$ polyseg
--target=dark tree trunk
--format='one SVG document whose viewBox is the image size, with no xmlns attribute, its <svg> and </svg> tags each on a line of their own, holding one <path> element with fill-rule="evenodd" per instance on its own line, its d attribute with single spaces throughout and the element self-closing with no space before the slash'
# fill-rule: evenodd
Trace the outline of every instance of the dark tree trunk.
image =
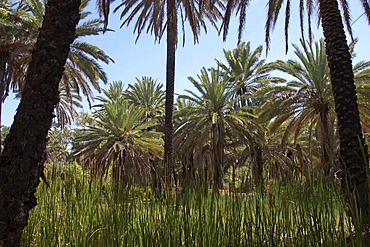
<svg viewBox="0 0 370 247">
<path fill-rule="evenodd" d="M 173 157 L 173 136 L 174 132 L 173 121 L 174 90 L 175 76 L 175 60 L 177 40 L 177 14 L 176 9 L 175 0 L 167 0 L 167 41 L 166 82 L 166 87 L 165 120 L 165 150 L 164 154 L 165 176 L 165 181 L 167 185 L 171 184 L 172 179 L 176 185 L 176 178 L 174 170 Z"/>
<path fill-rule="evenodd" d="M 222 188 L 222 174 L 221 169 L 222 171 L 223 161 L 224 151 L 223 144 L 222 131 L 220 130 L 218 125 L 214 124 L 213 123 L 212 130 L 212 153 L 213 161 L 212 159 L 213 173 L 213 186 L 215 191 L 216 191 Z"/>
<path fill-rule="evenodd" d="M 188 176 L 187 180 L 188 179 L 187 183 L 190 184 L 191 188 L 193 189 L 197 186 L 195 182 L 196 180 L 195 168 L 194 159 L 194 151 L 191 151 L 189 155 L 189 161 Z"/>
<path fill-rule="evenodd" d="M 327 117 L 328 113 L 327 109 L 325 109 L 320 113 L 321 131 L 322 138 L 321 145 L 322 151 L 321 160 L 321 164 L 322 172 L 323 172 L 325 176 L 329 176 L 330 172 L 330 170 L 334 165 L 334 151 L 332 143 L 331 133 L 329 133 L 329 124 L 328 119 Z"/>
<path fill-rule="evenodd" d="M 161 188 L 160 174 L 159 172 L 158 163 L 158 159 L 153 157 L 152 158 L 150 161 L 151 165 L 151 169 L 152 183 L 151 182 L 153 192 L 156 194 L 160 192 Z"/>
<path fill-rule="evenodd" d="M 256 145 L 253 150 L 254 162 L 252 172 L 253 170 L 253 177 L 254 183 L 257 188 L 262 190 L 263 186 L 263 164 L 262 153 L 262 149 L 260 146 Z"/>
<path fill-rule="evenodd" d="M 2 140 L 2 114 L 3 100 L 2 100 L 4 92 L 2 88 L 1 87 L 0 85 L 0 153 L 1 155 L 2 147 L 2 143 L 3 145 Z"/>
<path fill-rule="evenodd" d="M 32 56 L 26 76 L 26 83 L 24 92 L 8 136 L 5 140 L 3 152 L 0 157 L 0 246 L 20 246 L 22 232 L 27 223 L 30 210 L 38 204 L 34 194 L 39 183 L 43 168 L 42 162 L 47 140 L 47 134 L 52 122 L 54 108 L 58 101 L 58 85 L 64 70 L 64 66 L 71 44 L 75 37 L 75 29 L 80 17 L 79 12 L 80 0 L 48 0 L 45 17 Z"/>
<path fill-rule="evenodd" d="M 362 222 L 363 226 L 369 225 L 370 221 L 369 216 L 369 189 L 367 181 L 367 176 L 368 156 L 367 149 L 361 126 L 357 101 L 351 57 L 347 43 L 341 16 L 338 6 L 337 0 L 320 0 L 320 11 L 322 19 L 322 25 L 324 33 L 326 48 L 335 103 L 335 108 L 338 120 L 340 143 L 340 160 L 343 172 L 344 178 L 342 185 L 348 197 L 349 202 L 355 202 L 360 210 L 362 217 Z M 352 214 L 353 218 L 356 215 Z M 354 208 L 352 203 L 352 210 Z"/>
<path fill-rule="evenodd" d="M 2 111 L 3 101 L 5 89 L 5 74 L 6 66 L 5 57 L 4 53 L 0 53 L 0 152 L 1 154 L 2 138 Z"/>
<path fill-rule="evenodd" d="M 205 150 L 203 148 L 200 156 L 201 158 L 200 163 L 198 159 L 199 164 L 203 164 L 204 161 L 204 165 L 201 167 L 203 168 L 202 171 L 203 172 L 201 178 L 201 184 L 204 190 L 207 191 L 208 191 L 209 183 L 209 178 L 208 174 L 209 170 L 209 165 L 208 156 Z"/>
<path fill-rule="evenodd" d="M 187 168 L 186 164 L 188 159 L 187 154 L 182 154 L 181 157 L 182 173 L 181 179 L 181 183 L 182 191 L 184 192 L 188 188 L 187 179 Z M 180 181 L 180 178 L 179 179 Z"/>
</svg>

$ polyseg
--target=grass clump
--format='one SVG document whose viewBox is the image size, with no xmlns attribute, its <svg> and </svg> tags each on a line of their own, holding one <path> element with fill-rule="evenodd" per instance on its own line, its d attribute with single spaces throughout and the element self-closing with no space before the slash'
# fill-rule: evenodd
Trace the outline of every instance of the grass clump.
<svg viewBox="0 0 370 247">
<path fill-rule="evenodd" d="M 118 191 L 108 180 L 103 183 L 92 180 L 85 176 L 72 176 L 63 179 L 56 178 L 51 182 L 50 188 L 42 184 L 38 189 L 37 196 L 39 204 L 31 213 L 28 225 L 23 235 L 22 246 L 173 246 L 316 246 L 346 246 L 345 239 L 351 230 L 344 202 L 334 185 L 307 185 L 278 183 L 267 188 L 264 193 L 247 194 L 237 193 L 193 191 L 182 193 L 165 193 L 160 196 L 152 194 L 150 190 L 134 189 Z"/>
</svg>

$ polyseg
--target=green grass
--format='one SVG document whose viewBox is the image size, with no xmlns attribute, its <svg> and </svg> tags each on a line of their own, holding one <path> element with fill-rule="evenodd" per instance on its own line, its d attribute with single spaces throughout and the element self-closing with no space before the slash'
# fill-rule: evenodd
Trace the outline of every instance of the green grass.
<svg viewBox="0 0 370 247">
<path fill-rule="evenodd" d="M 39 205 L 31 211 L 29 222 L 23 235 L 22 246 L 108 246 L 192 246 L 341 246 L 346 246 L 345 239 L 351 232 L 343 201 L 333 185 L 318 185 L 314 186 L 294 184 L 284 185 L 280 183 L 268 186 L 264 194 L 233 194 L 208 192 L 169 193 L 160 197 L 151 196 L 150 191 L 134 190 L 118 192 L 106 181 L 103 191 L 100 182 L 89 181 L 88 176 L 68 176 L 63 180 L 56 178 L 48 189 L 44 184 L 40 184 L 37 194 Z"/>
</svg>

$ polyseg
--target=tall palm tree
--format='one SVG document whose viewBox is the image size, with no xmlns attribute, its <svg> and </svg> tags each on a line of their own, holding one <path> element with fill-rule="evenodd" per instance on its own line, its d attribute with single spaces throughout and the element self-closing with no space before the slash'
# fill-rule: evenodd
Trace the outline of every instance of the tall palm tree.
<svg viewBox="0 0 370 247">
<path fill-rule="evenodd" d="M 347 28 L 352 37 L 352 30 L 350 24 L 350 17 L 348 1 L 344 0 L 340 1 L 343 12 L 343 18 L 342 17 L 337 0 L 320 0 L 314 1 L 309 0 L 300 2 L 299 8 L 302 38 L 304 36 L 303 27 L 304 12 L 307 11 L 309 36 L 310 40 L 312 36 L 311 27 L 311 20 L 315 12 L 315 8 L 318 7 L 318 17 L 321 22 L 325 39 L 326 50 L 328 62 L 330 70 L 330 76 L 334 95 L 335 109 L 337 115 L 340 141 L 340 161 L 344 174 L 343 188 L 347 193 L 349 201 L 355 199 L 358 204 L 358 208 L 362 213 L 364 226 L 370 225 L 369 194 L 369 188 L 367 180 L 368 173 L 367 169 L 369 160 L 369 156 L 360 121 L 354 77 L 352 66 L 352 61 L 344 30 L 343 19 L 345 23 Z M 270 39 L 270 33 L 274 28 L 278 18 L 281 8 L 285 1 L 285 26 L 286 50 L 288 47 L 288 30 L 290 18 L 291 0 L 279 1 L 269 0 L 268 5 L 265 40 L 268 47 Z M 242 8 L 251 1 L 229 1 L 227 10 L 230 12 L 236 8 Z M 370 5 L 368 1 L 364 0 L 360 0 L 366 16 L 370 21 Z M 225 15 L 224 26 L 224 33 L 227 33 L 228 26 L 230 15 Z M 245 20 L 245 12 L 238 12 L 244 15 L 241 19 L 241 26 Z"/>
<path fill-rule="evenodd" d="M 124 19 L 122 25 L 128 25 L 135 20 L 135 31 L 139 37 L 143 30 L 154 34 L 156 41 L 160 41 L 165 31 L 167 35 L 166 74 L 165 134 L 165 145 L 164 162 L 166 169 L 166 183 L 171 183 L 170 174 L 172 174 L 172 181 L 176 182 L 173 164 L 173 146 L 172 142 L 174 130 L 173 123 L 174 87 L 175 79 L 175 59 L 176 49 L 178 42 L 178 20 L 181 15 L 181 24 L 183 32 L 183 43 L 185 40 L 184 26 L 187 21 L 189 24 L 194 38 L 194 42 L 198 42 L 199 35 L 202 29 L 206 30 L 206 23 L 205 19 L 208 19 L 212 25 L 215 25 L 216 18 L 221 15 L 213 5 L 213 1 L 175 0 L 157 0 L 153 1 L 145 0 L 125 0 L 114 10 L 116 11 L 122 8 L 121 19 Z"/>
<path fill-rule="evenodd" d="M 163 151 L 163 146 L 162 133 L 150 129 L 157 124 L 155 120 L 147 120 L 145 117 L 145 109 L 130 103 L 122 97 L 115 100 L 107 99 L 109 103 L 105 103 L 101 106 L 103 110 L 99 109 L 93 113 L 93 124 L 86 127 L 82 135 L 75 140 L 79 144 L 74 154 L 82 161 L 88 161 L 92 159 L 101 172 L 106 173 L 111 166 L 113 169 L 113 178 L 118 182 L 122 182 L 126 184 L 137 181 L 148 181 L 151 175 L 151 159 L 162 157 Z"/>
<path fill-rule="evenodd" d="M 2 246 L 20 246 L 22 232 L 27 223 L 29 211 L 38 204 L 34 194 L 39 183 L 41 174 L 43 170 L 43 161 L 47 135 L 52 123 L 53 111 L 58 99 L 58 87 L 71 44 L 75 37 L 75 30 L 80 17 L 79 12 L 80 0 L 49 0 L 47 5 L 44 19 L 32 55 L 32 59 L 29 65 L 25 79 L 26 83 L 21 101 L 19 105 L 9 134 L 4 143 L 4 149 L 0 157 L 0 175 L 2 183 L 0 185 L 0 242 Z"/>
<path fill-rule="evenodd" d="M 322 26 L 324 34 L 328 59 L 328 63 L 330 70 L 330 76 L 334 95 L 335 109 L 337 114 L 340 142 L 340 157 L 341 165 L 344 171 L 344 181 L 342 184 L 344 190 L 348 192 L 349 201 L 354 194 L 355 203 L 358 203 L 358 208 L 362 216 L 362 222 L 364 227 L 370 225 L 369 195 L 368 176 L 368 167 L 369 157 L 365 140 L 361 126 L 357 100 L 356 90 L 354 82 L 354 75 L 352 67 L 352 62 L 344 31 L 341 14 L 336 0 L 322 0 L 319 4 Z M 369 3 L 366 1 L 362 1 L 365 9 L 369 10 Z M 370 12 L 366 11 L 367 16 L 370 20 Z"/>
<path fill-rule="evenodd" d="M 234 103 L 238 100 L 234 97 L 239 88 L 233 86 L 227 78 L 223 76 L 221 70 L 212 68 L 208 71 L 203 67 L 197 80 L 189 76 L 190 81 L 198 91 L 199 95 L 191 91 L 185 90 L 190 95 L 180 95 L 180 98 L 188 100 L 193 103 L 188 108 L 184 108 L 184 112 L 179 115 L 185 115 L 184 122 L 180 123 L 177 131 L 184 133 L 189 132 L 194 133 L 187 137 L 192 143 L 201 143 L 204 145 L 208 142 L 210 143 L 212 152 L 212 159 L 214 188 L 218 189 L 222 187 L 222 171 L 224 164 L 224 147 L 226 138 L 237 140 L 241 140 L 246 143 L 259 140 L 259 127 L 253 121 L 250 114 L 247 110 L 242 108 L 235 110 Z"/>
</svg>

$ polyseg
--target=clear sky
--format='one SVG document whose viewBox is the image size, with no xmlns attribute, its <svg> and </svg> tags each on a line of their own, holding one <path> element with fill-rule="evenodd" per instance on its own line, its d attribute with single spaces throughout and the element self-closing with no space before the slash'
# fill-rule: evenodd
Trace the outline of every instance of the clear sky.
<svg viewBox="0 0 370 247">
<path fill-rule="evenodd" d="M 135 82 L 135 77 L 150 76 L 165 84 L 166 41 L 164 36 L 160 44 L 154 42 L 154 37 L 143 33 L 135 44 L 136 37 L 131 26 L 120 29 L 119 11 L 117 14 L 111 14 L 108 26 L 116 32 L 108 32 L 103 35 L 89 38 L 87 41 L 100 47 L 115 60 L 115 63 L 103 66 L 109 77 L 109 82 L 119 80 L 127 84 Z M 223 60 L 223 49 L 230 50 L 236 48 L 238 22 L 235 18 L 230 24 L 228 40 L 224 43 L 213 27 L 209 25 L 208 32 L 200 34 L 199 44 L 194 45 L 192 36 L 190 32 L 186 32 L 186 40 L 184 48 L 182 44 L 182 37 L 180 37 L 176 57 L 175 89 L 176 93 L 182 93 L 184 89 L 192 89 L 187 76 L 196 77 L 202 67 L 208 68 L 216 65 L 215 58 Z M 243 41 L 250 42 L 252 50 L 260 45 L 264 45 L 264 27 L 266 16 L 265 0 L 256 0 L 251 2 L 247 17 L 247 21 L 243 36 Z M 266 58 L 264 52 L 262 57 L 269 61 L 293 58 L 293 48 L 289 47 L 289 52 L 285 55 L 284 20 L 284 9 L 281 14 L 276 27 L 271 36 L 270 50 Z M 370 60 L 370 27 L 363 15 L 353 26 L 354 37 L 360 38 L 356 48 L 357 58 L 355 62 L 361 60 Z M 289 43 L 299 44 L 300 32 L 297 6 L 292 6 L 291 21 L 289 31 Z M 3 107 L 3 125 L 10 126 L 19 100 L 13 100 L 13 95 L 7 98 Z M 357 19 L 363 12 L 359 1 L 349 1 L 353 20 Z M 95 7 L 95 1 L 91 1 L 90 11 L 97 16 L 97 11 Z M 316 30 L 314 40 L 317 40 L 322 37 L 322 30 Z M 84 111 L 88 110 L 86 103 Z"/>
</svg>

